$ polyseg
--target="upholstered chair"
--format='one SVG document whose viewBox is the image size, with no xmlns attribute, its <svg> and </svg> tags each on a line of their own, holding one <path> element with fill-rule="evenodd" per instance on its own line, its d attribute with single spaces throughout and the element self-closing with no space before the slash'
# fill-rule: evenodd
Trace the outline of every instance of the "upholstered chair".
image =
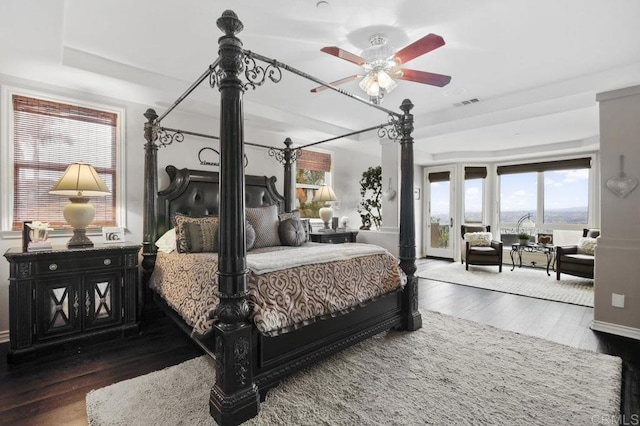
<svg viewBox="0 0 640 426">
<path fill-rule="evenodd" d="M 490 235 L 482 235 L 490 232 L 490 226 L 486 225 L 461 225 L 461 232 L 462 241 L 461 250 L 461 262 L 466 264 L 466 270 L 468 270 L 470 264 L 475 265 L 497 265 L 499 268 L 499 272 L 502 272 L 503 250 L 503 242 L 492 239 Z M 470 234 L 466 238 L 465 234 Z M 475 236 L 480 238 L 471 238 Z"/>
<path fill-rule="evenodd" d="M 561 273 L 587 278 L 594 279 L 595 257 L 595 251 L 596 239 L 600 234 L 600 229 L 583 229 L 583 236 L 580 240 L 577 245 L 565 246 L 558 246 L 556 249 L 556 279 L 560 281 Z"/>
</svg>

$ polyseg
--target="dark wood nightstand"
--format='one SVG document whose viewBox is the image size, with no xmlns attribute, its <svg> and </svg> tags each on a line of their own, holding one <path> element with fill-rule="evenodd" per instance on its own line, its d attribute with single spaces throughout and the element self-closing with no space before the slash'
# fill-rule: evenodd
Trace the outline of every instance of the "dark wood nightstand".
<svg viewBox="0 0 640 426">
<path fill-rule="evenodd" d="M 328 232 L 311 232 L 310 234 L 312 242 L 325 243 L 330 243 L 337 244 L 351 242 L 356 242 L 357 230 L 335 231 L 332 230 Z"/>
<path fill-rule="evenodd" d="M 19 248 L 9 249 L 4 255 L 10 263 L 9 307 L 10 313 L 10 346 L 7 361 L 12 362 L 33 357 L 39 353 L 82 342 L 99 341 L 112 337 L 125 336 L 137 333 L 139 328 L 138 252 L 142 246 L 128 243 L 110 244 L 98 244 L 90 248 L 69 249 L 61 246 L 49 251 L 35 252 L 24 252 Z"/>
</svg>

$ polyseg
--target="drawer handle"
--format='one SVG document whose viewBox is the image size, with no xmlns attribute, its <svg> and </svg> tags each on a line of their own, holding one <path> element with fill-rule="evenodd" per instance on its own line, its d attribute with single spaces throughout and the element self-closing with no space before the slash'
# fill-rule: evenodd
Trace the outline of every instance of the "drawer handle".
<svg viewBox="0 0 640 426">
<path fill-rule="evenodd" d="M 111 259 L 107 259 L 109 258 L 106 259 L 105 258 L 103 262 L 105 266 L 109 266 L 111 263 Z"/>
<path fill-rule="evenodd" d="M 53 271 L 57 270 L 58 266 L 57 264 L 53 263 L 49 265 L 49 270 Z"/>
</svg>

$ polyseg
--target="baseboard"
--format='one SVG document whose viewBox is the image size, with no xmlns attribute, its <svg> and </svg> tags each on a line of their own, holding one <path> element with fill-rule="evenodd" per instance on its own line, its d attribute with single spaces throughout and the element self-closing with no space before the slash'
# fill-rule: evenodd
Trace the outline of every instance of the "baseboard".
<svg viewBox="0 0 640 426">
<path fill-rule="evenodd" d="M 9 342 L 10 338 L 9 330 L 4 330 L 6 331 L 0 331 L 0 344 L 3 343 Z"/>
<path fill-rule="evenodd" d="M 599 331 L 630 338 L 640 340 L 640 329 L 617 324 L 594 320 L 593 319 L 591 327 L 592 330 Z"/>
</svg>

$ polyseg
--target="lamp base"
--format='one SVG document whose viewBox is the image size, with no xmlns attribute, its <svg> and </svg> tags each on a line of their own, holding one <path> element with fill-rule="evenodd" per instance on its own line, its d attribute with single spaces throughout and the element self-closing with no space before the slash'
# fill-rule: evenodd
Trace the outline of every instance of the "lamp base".
<svg viewBox="0 0 640 426">
<path fill-rule="evenodd" d="M 329 224 L 331 221 L 333 214 L 331 207 L 323 207 L 319 209 L 319 214 L 320 218 L 324 223 L 324 229 L 326 230 L 330 229 L 330 225 Z"/>
<path fill-rule="evenodd" d="M 94 243 L 86 236 L 86 229 L 74 229 L 72 238 L 67 242 L 67 248 L 76 248 L 93 247 Z"/>
</svg>

